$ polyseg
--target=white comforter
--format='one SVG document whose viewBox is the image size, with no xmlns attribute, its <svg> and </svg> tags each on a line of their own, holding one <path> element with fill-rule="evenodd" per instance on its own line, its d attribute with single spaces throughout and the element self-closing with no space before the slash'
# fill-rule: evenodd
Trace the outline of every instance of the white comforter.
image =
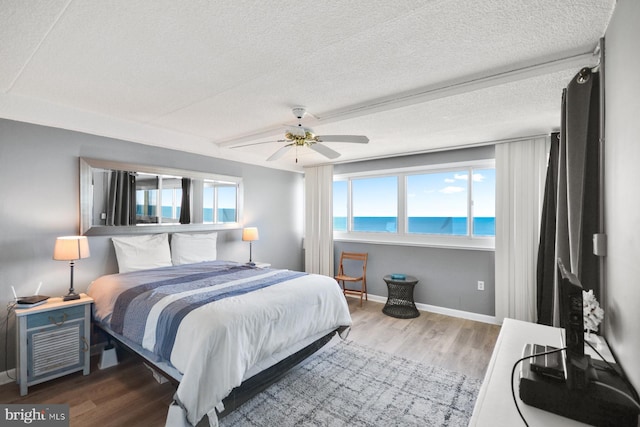
<svg viewBox="0 0 640 427">
<path fill-rule="evenodd" d="M 170 362 L 183 376 L 175 396 L 176 401 L 184 410 L 190 424 L 195 425 L 205 414 L 209 415 L 210 425 L 217 425 L 216 407 L 222 410 L 222 401 L 234 387 L 240 385 L 247 372 L 257 364 L 313 335 L 351 325 L 351 319 L 345 299 L 338 284 L 332 278 L 319 275 L 306 275 L 239 296 L 230 297 L 204 305 L 190 312 L 180 323 L 171 355 Z M 113 310 L 117 295 L 135 284 L 156 280 L 158 273 L 165 269 L 149 270 L 150 276 L 123 274 L 104 276 L 92 283 L 88 292 L 95 300 L 95 316 L 98 321 L 108 321 Z M 143 347 L 152 352 L 156 334 L 155 316 L 151 312 L 145 326 Z M 184 295 L 174 294 L 165 297 L 157 304 L 159 308 L 171 301 Z M 259 272 L 264 275 L 276 274 L 277 270 L 266 269 Z"/>
</svg>

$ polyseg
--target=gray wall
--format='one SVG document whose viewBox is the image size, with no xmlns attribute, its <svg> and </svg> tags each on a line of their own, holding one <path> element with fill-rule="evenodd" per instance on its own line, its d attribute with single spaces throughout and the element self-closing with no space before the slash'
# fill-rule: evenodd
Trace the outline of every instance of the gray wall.
<svg viewBox="0 0 640 427">
<path fill-rule="evenodd" d="M 43 282 L 41 294 L 56 296 L 66 294 L 69 284 L 69 263 L 52 260 L 53 246 L 57 236 L 79 234 L 79 156 L 209 172 L 242 177 L 244 186 L 244 224 L 259 227 L 260 240 L 253 243 L 253 258 L 257 261 L 271 262 L 276 267 L 303 270 L 302 246 L 303 228 L 303 175 L 266 168 L 81 133 L 0 119 L 0 181 L 2 185 L 2 202 L 0 206 L 0 303 L 2 307 L 2 319 L 6 319 L 4 306 L 12 299 L 11 284 L 20 296 L 34 293 L 39 281 Z M 91 281 L 103 274 L 117 272 L 115 254 L 109 236 L 89 236 L 91 257 L 76 262 L 74 283 L 77 290 L 83 292 Z M 248 242 L 241 242 L 241 230 L 218 231 L 218 258 L 248 262 L 249 250 Z M 8 344 L 9 368 L 14 366 L 14 342 L 13 321 L 11 319 Z M 4 352 L 0 352 L 0 371 L 4 371 Z M 4 345 L 4 332 L 0 341 Z"/>
<path fill-rule="evenodd" d="M 619 0 L 605 36 L 606 40 L 605 85 L 606 89 L 605 180 L 605 224 L 608 237 L 608 254 L 605 260 L 605 314 L 607 322 L 606 335 L 611 347 L 629 376 L 636 389 L 640 391 L 640 364 L 637 359 L 640 354 L 640 242 L 640 194 L 638 190 L 638 167 L 640 159 L 640 81 L 636 75 L 640 67 L 640 3 L 636 0 Z"/>
<path fill-rule="evenodd" d="M 494 251 L 457 249 L 334 241 L 335 270 L 337 270 L 341 251 L 367 252 L 369 256 L 367 271 L 367 280 L 368 292 L 375 295 L 387 297 L 387 287 L 382 278 L 391 273 L 403 273 L 415 276 L 420 280 L 414 291 L 415 302 L 490 316 L 495 316 L 495 256 Z M 475 148 L 417 155 L 338 165 L 333 168 L 335 174 L 369 171 L 474 160 L 491 159 L 495 157 L 494 145 Z M 480 279 L 485 282 L 485 291 L 477 291 L 477 283 Z"/>
<path fill-rule="evenodd" d="M 414 276 L 420 281 L 414 289 L 414 300 L 419 303 L 491 316 L 495 314 L 494 271 L 494 252 L 470 250 L 404 246 L 396 246 L 348 242 L 334 242 L 335 267 L 337 271 L 341 251 L 368 253 L 367 274 L 367 289 L 370 294 L 386 297 L 388 293 L 383 277 L 392 273 L 401 273 Z M 477 291 L 477 280 L 485 281 L 485 291 Z"/>
</svg>

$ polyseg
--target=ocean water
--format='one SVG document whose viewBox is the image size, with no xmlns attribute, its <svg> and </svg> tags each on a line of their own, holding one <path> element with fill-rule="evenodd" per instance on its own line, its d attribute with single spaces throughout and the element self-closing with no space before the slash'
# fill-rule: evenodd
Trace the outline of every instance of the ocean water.
<svg viewBox="0 0 640 427">
<path fill-rule="evenodd" d="M 220 208 L 218 211 L 218 217 L 221 222 L 236 222 L 236 209 L 232 208 Z M 205 223 L 209 223 L 213 222 L 213 208 L 205 208 L 203 211 L 203 220 Z M 168 206 L 162 206 L 162 218 L 171 218 L 172 212 L 172 208 Z M 155 216 L 155 207 L 151 205 L 145 215 Z M 137 205 L 137 215 L 143 215 L 143 205 Z M 176 210 L 177 219 L 179 218 L 180 212 L 180 206 Z"/>
<path fill-rule="evenodd" d="M 412 234 L 422 234 L 463 236 L 467 235 L 467 217 L 408 217 L 408 232 Z M 354 217 L 353 231 L 368 232 L 397 232 L 397 218 L 393 217 Z M 476 236 L 495 236 L 495 217 L 477 217 L 473 219 L 473 234 Z M 333 222 L 334 230 L 339 231 L 346 231 L 347 227 L 347 217 L 334 217 Z"/>
<path fill-rule="evenodd" d="M 218 208 L 218 216 L 219 222 L 227 223 L 228 222 L 236 222 L 236 209 L 232 208 Z M 213 208 L 204 208 L 203 215 L 203 219 L 205 223 L 209 222 L 213 222 Z"/>
</svg>

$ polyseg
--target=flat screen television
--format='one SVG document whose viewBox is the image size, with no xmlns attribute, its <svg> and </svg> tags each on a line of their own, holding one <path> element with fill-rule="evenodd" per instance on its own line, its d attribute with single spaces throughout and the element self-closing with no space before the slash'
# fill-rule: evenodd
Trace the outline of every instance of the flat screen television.
<svg viewBox="0 0 640 427">
<path fill-rule="evenodd" d="M 558 281 L 560 325 L 565 331 L 565 355 L 564 359 L 566 380 L 569 389 L 582 389 L 586 387 L 589 381 L 588 374 L 590 362 L 590 357 L 584 353 L 584 331 L 582 285 L 576 276 L 567 270 L 560 259 L 558 259 Z"/>
</svg>

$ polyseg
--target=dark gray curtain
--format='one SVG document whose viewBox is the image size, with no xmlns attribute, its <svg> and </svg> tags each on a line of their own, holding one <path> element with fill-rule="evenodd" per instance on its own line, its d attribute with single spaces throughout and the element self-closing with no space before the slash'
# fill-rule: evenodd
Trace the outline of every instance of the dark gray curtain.
<svg viewBox="0 0 640 427">
<path fill-rule="evenodd" d="M 180 210 L 180 215 L 179 222 L 182 224 L 187 224 L 191 223 L 190 197 L 191 187 L 191 178 L 182 178 L 182 194 Z"/>
<path fill-rule="evenodd" d="M 541 234 L 538 263 L 538 323 L 557 324 L 556 317 L 552 315 L 552 323 L 549 316 L 555 312 L 554 301 L 556 297 L 555 259 L 561 259 L 566 267 L 579 278 L 585 290 L 593 289 L 595 295 L 599 299 L 600 261 L 593 253 L 592 236 L 599 232 L 599 208 L 600 200 L 599 177 L 599 74 L 593 72 L 588 68 L 583 68 L 571 81 L 563 94 L 560 140 L 558 151 L 556 206 L 546 198 L 542 216 L 546 219 Z M 553 222 L 547 217 L 555 212 L 556 230 L 545 226 Z M 551 253 L 551 242 L 555 235 L 555 250 Z M 547 188 L 546 193 L 553 192 Z M 553 294 L 553 300 L 548 296 Z M 552 283 L 550 277 L 555 278 Z"/>
<path fill-rule="evenodd" d="M 551 141 L 542 214 L 541 221 L 540 242 L 538 250 L 537 271 L 537 322 L 541 324 L 553 325 L 554 281 L 556 266 L 555 247 L 557 186 L 560 137 L 560 133 L 552 133 Z"/>
<path fill-rule="evenodd" d="M 136 181 L 135 174 L 127 171 L 111 171 L 111 174 L 107 204 L 107 216 L 106 225 L 118 226 L 131 225 L 136 225 Z"/>
</svg>

